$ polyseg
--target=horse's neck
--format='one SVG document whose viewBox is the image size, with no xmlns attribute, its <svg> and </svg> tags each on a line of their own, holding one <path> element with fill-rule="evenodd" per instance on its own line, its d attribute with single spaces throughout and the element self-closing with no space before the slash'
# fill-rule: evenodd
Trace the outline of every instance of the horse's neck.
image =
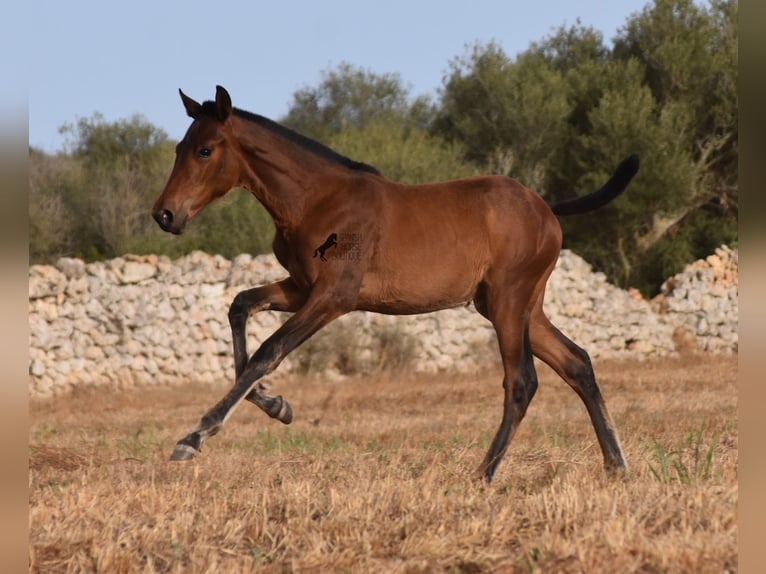
<svg viewBox="0 0 766 574">
<path fill-rule="evenodd" d="M 238 138 L 242 147 L 247 168 L 247 181 L 243 185 L 251 191 L 271 214 L 277 227 L 288 235 L 303 223 L 306 211 L 310 206 L 325 203 L 336 190 L 345 188 L 351 174 L 348 169 L 336 165 L 264 128 L 245 122 Z"/>
<path fill-rule="evenodd" d="M 311 181 L 313 177 L 310 158 L 301 158 L 298 150 L 267 130 L 250 128 L 246 136 L 240 138 L 244 159 L 247 167 L 243 176 L 242 185 L 252 192 L 272 216 L 277 227 L 286 231 L 298 225 L 303 218 L 303 211 L 312 191 Z"/>
</svg>

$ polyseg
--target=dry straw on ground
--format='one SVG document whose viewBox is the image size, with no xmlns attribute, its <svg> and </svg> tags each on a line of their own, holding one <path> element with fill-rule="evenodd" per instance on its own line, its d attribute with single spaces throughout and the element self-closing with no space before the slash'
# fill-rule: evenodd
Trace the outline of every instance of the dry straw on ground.
<svg viewBox="0 0 766 574">
<path fill-rule="evenodd" d="M 498 372 L 450 377 L 395 375 L 330 381 L 297 377 L 281 382 L 277 390 L 291 400 L 297 420 L 286 428 L 248 404 L 242 405 L 221 433 L 207 443 L 202 456 L 190 464 L 166 462 L 173 444 L 222 393 L 223 386 L 93 393 L 82 391 L 68 398 L 31 403 L 30 456 L 30 572 L 732 572 L 737 570 L 737 472 L 736 357 L 691 357 L 640 362 L 600 362 L 595 365 L 632 469 L 616 481 L 605 478 L 595 437 L 579 399 L 545 367 L 539 366 L 540 388 L 492 486 L 485 486 L 473 475 L 499 422 L 502 397 Z"/>
</svg>

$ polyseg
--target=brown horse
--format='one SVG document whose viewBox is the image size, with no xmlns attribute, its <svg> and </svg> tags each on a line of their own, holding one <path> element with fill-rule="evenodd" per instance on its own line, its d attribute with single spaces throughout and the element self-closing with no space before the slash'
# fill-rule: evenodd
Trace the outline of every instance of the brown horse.
<svg viewBox="0 0 766 574">
<path fill-rule="evenodd" d="M 587 212 L 604 205 L 622 193 L 639 168 L 636 155 L 623 160 L 610 180 L 596 192 L 549 207 L 538 195 L 513 179 L 496 175 L 423 185 L 403 185 L 386 179 L 374 167 L 345 158 L 326 147 L 268 119 L 232 107 L 230 95 L 218 85 L 215 100 L 198 103 L 180 92 L 187 114 L 194 120 L 176 149 L 175 165 L 163 192 L 153 207 L 153 216 L 163 230 L 177 234 L 204 207 L 236 186 L 249 190 L 272 216 L 276 229 L 272 250 L 290 277 L 278 282 L 246 290 L 234 297 L 228 315 L 232 332 L 236 379 L 232 388 L 175 447 L 171 460 L 192 459 L 207 438 L 217 433 L 244 398 L 284 423 L 292 422 L 292 410 L 285 399 L 265 395 L 258 380 L 275 369 L 290 352 L 334 319 L 357 309 L 394 315 L 425 313 L 473 302 L 478 311 L 494 324 L 505 373 L 503 419 L 479 471 L 490 481 L 538 386 L 532 355 L 550 365 L 581 397 L 593 422 L 607 471 L 626 468 L 616 432 L 597 384 L 588 354 L 553 327 L 542 310 L 546 282 L 556 263 L 562 243 L 562 232 L 556 216 Z M 250 358 L 246 349 L 246 322 L 249 314 L 267 309 L 294 313 Z M 344 257 L 336 242 L 354 237 L 354 257 Z"/>
</svg>

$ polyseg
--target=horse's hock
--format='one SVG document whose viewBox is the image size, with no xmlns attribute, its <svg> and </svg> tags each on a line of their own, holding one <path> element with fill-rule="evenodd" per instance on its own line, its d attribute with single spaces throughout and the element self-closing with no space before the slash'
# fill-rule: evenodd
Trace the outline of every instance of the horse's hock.
<svg viewBox="0 0 766 574">
<path fill-rule="evenodd" d="M 37 397 L 59 394 L 77 386 L 104 385 L 119 387 L 197 382 L 231 384 L 234 375 L 230 332 L 227 320 L 228 305 L 239 290 L 277 280 L 287 275 L 272 256 L 238 256 L 232 260 L 197 252 L 174 261 L 162 256 L 130 256 L 89 264 L 76 259 L 62 258 L 53 266 L 37 265 L 29 268 L 30 394 Z M 663 284 L 662 293 L 651 302 L 614 286 L 576 255 L 563 250 L 547 287 L 545 309 L 552 322 L 593 357 L 632 358 L 670 355 L 695 349 L 707 352 L 729 353 L 738 351 L 738 251 L 723 247 L 706 259 L 695 262 Z M 275 374 L 291 372 L 320 372 L 331 375 L 403 366 L 418 372 L 473 371 L 498 361 L 492 326 L 473 309 L 462 307 L 424 315 L 398 317 L 356 312 L 335 321 L 287 359 Z M 251 353 L 287 316 L 272 311 L 252 315 L 248 324 L 248 343 Z"/>
</svg>

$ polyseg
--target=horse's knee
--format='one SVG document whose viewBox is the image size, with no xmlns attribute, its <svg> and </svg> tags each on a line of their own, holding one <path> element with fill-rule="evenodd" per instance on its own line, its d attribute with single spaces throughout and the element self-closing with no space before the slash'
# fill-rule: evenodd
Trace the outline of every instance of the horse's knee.
<svg viewBox="0 0 766 574">
<path fill-rule="evenodd" d="M 228 317 L 230 324 L 246 319 L 249 313 L 250 305 L 248 299 L 248 294 L 245 290 L 236 295 L 229 306 Z"/>
<path fill-rule="evenodd" d="M 244 292 L 239 292 L 233 299 L 229 307 L 229 312 L 228 310 L 229 317 L 240 315 L 246 311 L 246 306 L 244 301 L 245 297 Z"/>
</svg>

